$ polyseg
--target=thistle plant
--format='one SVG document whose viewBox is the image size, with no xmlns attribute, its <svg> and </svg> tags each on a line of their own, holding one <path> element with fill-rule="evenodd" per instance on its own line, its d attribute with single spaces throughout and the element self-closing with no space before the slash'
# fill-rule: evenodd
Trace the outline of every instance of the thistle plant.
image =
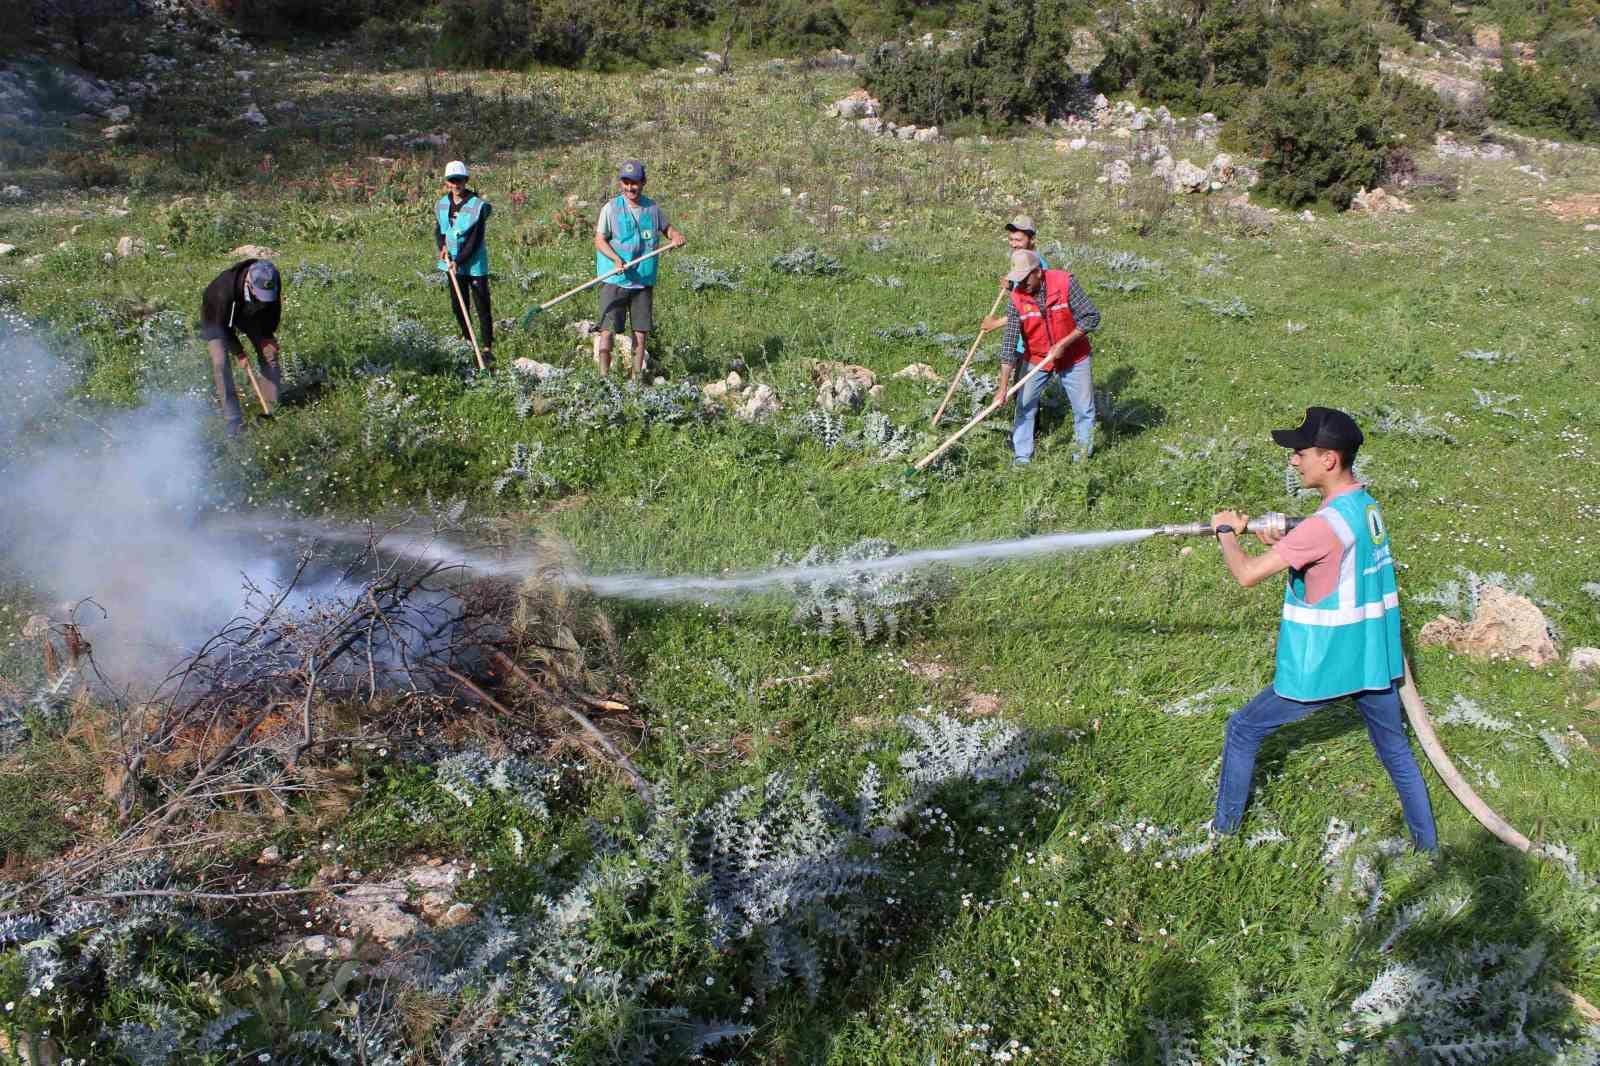
<svg viewBox="0 0 1600 1066">
<path fill-rule="evenodd" d="M 1187 304 L 1204 308 L 1216 317 L 1227 320 L 1249 320 L 1255 316 L 1255 310 L 1239 297 L 1235 296 L 1225 300 L 1217 300 L 1205 297 L 1190 297 L 1183 300 Z"/>
<path fill-rule="evenodd" d="M 492 491 L 496 496 L 503 495 L 508 488 L 514 485 L 519 487 L 525 494 L 536 495 L 553 491 L 560 485 L 557 479 L 541 467 L 541 461 L 544 455 L 544 445 L 541 440 L 529 444 L 519 442 L 514 445 L 510 463 L 496 478 L 491 487 Z"/>
<path fill-rule="evenodd" d="M 436 785 L 464 805 L 469 807 L 485 794 L 493 794 L 541 819 L 550 816 L 546 791 L 558 783 L 559 773 L 552 768 L 517 756 L 491 760 L 480 751 L 467 750 L 442 758 L 434 767 Z"/>
<path fill-rule="evenodd" d="M 1455 438 L 1437 422 L 1434 416 L 1415 410 L 1408 414 L 1395 410 L 1379 408 L 1372 423 L 1374 431 L 1420 440 L 1435 440 L 1455 444 Z"/>
<path fill-rule="evenodd" d="M 780 555 L 778 565 L 821 570 L 816 576 L 799 575 L 787 584 L 795 602 L 792 623 L 824 635 L 841 634 L 864 643 L 898 638 L 905 624 L 928 610 L 946 591 L 949 583 L 939 575 L 924 571 L 850 570 L 848 564 L 889 559 L 899 550 L 886 541 L 868 537 L 834 553 L 815 545 L 797 560 Z"/>
<path fill-rule="evenodd" d="M 711 290 L 736 291 L 738 287 L 735 272 L 731 270 L 717 267 L 706 257 L 685 257 L 679 259 L 675 269 L 684 277 L 684 286 L 694 292 L 701 292 Z"/>
<path fill-rule="evenodd" d="M 802 245 L 776 256 L 770 262 L 771 268 L 780 272 L 798 276 L 819 276 L 830 277 L 842 274 L 844 270 L 842 263 L 835 257 L 809 245 Z"/>
</svg>

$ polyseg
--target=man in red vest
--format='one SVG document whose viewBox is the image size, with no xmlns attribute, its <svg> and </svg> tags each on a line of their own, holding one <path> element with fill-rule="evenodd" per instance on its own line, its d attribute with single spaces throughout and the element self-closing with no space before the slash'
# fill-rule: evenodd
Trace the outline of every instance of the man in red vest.
<svg viewBox="0 0 1600 1066">
<path fill-rule="evenodd" d="M 1015 250 L 1006 280 L 1012 287 L 1000 353 L 1002 363 L 997 398 L 1003 398 L 1009 389 L 1019 352 L 1018 339 L 1022 341 L 1020 358 L 1026 361 L 1025 374 L 1042 365 L 1047 369 L 1031 377 L 1019 392 L 1012 435 L 1015 466 L 1030 463 L 1034 452 L 1035 427 L 1040 397 L 1051 376 L 1061 381 L 1072 409 L 1075 441 L 1074 461 L 1084 460 L 1092 453 L 1096 412 L 1091 373 L 1091 350 L 1087 335 L 1100 325 L 1100 313 L 1068 270 L 1045 270 L 1036 251 Z"/>
</svg>

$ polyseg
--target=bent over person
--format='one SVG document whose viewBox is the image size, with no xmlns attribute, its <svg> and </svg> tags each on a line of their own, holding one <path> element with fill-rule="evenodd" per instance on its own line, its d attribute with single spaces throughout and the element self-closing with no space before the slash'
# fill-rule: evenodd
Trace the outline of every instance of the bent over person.
<svg viewBox="0 0 1600 1066">
<path fill-rule="evenodd" d="M 1257 752 L 1267 735 L 1340 699 L 1351 697 L 1364 718 L 1370 739 L 1395 788 L 1415 847 L 1431 853 L 1437 849 L 1436 827 L 1426 787 L 1406 736 L 1397 684 L 1404 674 L 1397 586 L 1389 534 L 1378 503 L 1355 478 L 1351 468 L 1364 435 L 1349 414 L 1329 408 L 1310 407 L 1298 429 L 1272 431 L 1273 441 L 1291 450 L 1290 462 L 1306 487 L 1319 491 L 1323 502 L 1315 514 L 1281 537 L 1268 530 L 1259 535 L 1269 550 L 1253 557 L 1242 552 L 1235 530 L 1244 530 L 1248 517 L 1228 510 L 1212 517 L 1224 560 L 1234 578 L 1246 588 L 1287 569 L 1273 683 L 1227 720 L 1213 829 L 1224 834 L 1237 831 L 1248 796 Z"/>
<path fill-rule="evenodd" d="M 648 259 L 623 271 L 622 266 L 661 247 L 680 247 L 686 238 L 670 224 L 660 206 L 642 193 L 647 178 L 643 161 L 631 160 L 623 163 L 618 175 L 620 194 L 605 204 L 598 218 L 594 240 L 597 276 L 607 275 L 600 287 L 598 337 L 596 360 L 601 375 L 609 375 L 614 334 L 632 325 L 633 360 L 630 378 L 638 380 L 647 365 L 646 343 L 653 324 L 653 293 L 659 258 Z"/>
<path fill-rule="evenodd" d="M 485 227 L 492 208 L 476 191 L 467 187 L 469 172 L 464 162 L 456 160 L 445 165 L 444 191 L 435 205 L 435 238 L 438 249 L 438 269 L 455 275 L 456 284 L 448 285 L 451 304 L 462 338 L 472 340 L 467 319 L 475 303 L 478 321 L 477 339 L 485 365 L 492 366 L 493 324 L 490 295 L 488 255 L 485 240 Z"/>
<path fill-rule="evenodd" d="M 275 335 L 281 319 L 280 278 L 274 263 L 264 259 L 246 259 L 223 271 L 203 290 L 199 336 L 206 342 L 211 360 L 215 387 L 230 437 L 240 432 L 243 417 L 229 360 L 230 355 L 249 372 L 247 357 L 237 334 L 242 332 L 256 349 L 261 375 L 259 382 L 263 401 L 270 407 L 276 406 L 280 381 L 279 345 Z"/>
<path fill-rule="evenodd" d="M 1030 464 L 1035 448 L 1035 429 L 1040 399 L 1050 377 L 1057 377 L 1064 388 L 1073 412 L 1074 460 L 1084 460 L 1092 453 L 1096 413 L 1091 371 L 1091 347 L 1087 336 L 1100 326 L 1101 314 L 1069 271 L 1045 269 L 1037 252 L 1018 248 L 1011 253 L 1012 270 L 1004 278 L 1012 287 L 1000 351 L 1001 367 L 996 399 L 1004 400 L 1019 360 L 1025 361 L 1029 372 L 1041 366 L 1046 369 L 1030 378 L 1018 394 L 1012 434 L 1014 465 Z"/>
</svg>

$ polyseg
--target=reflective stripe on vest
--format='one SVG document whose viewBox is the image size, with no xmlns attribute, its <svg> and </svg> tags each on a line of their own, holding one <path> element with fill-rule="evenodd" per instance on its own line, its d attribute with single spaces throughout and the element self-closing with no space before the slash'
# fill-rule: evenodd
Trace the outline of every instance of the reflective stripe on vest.
<svg viewBox="0 0 1600 1066">
<path fill-rule="evenodd" d="M 1277 668 L 1273 686 L 1279 696 L 1300 701 L 1318 701 L 1363 691 L 1387 689 L 1404 671 L 1400 635 L 1399 599 L 1388 534 L 1377 502 L 1362 488 L 1334 498 L 1316 513 L 1334 530 L 1342 548 L 1337 588 L 1314 604 L 1304 599 L 1304 574 L 1292 573 L 1285 589 L 1277 652 Z"/>
<path fill-rule="evenodd" d="M 1019 329 L 1015 350 L 1019 354 L 1024 354 L 1026 350 L 1026 345 L 1022 334 Z M 1040 265 L 1041 269 L 1047 271 L 1051 269 L 1047 259 L 1041 254 L 1039 254 Z"/>
<path fill-rule="evenodd" d="M 462 238 L 478 223 L 482 212 L 483 202 L 477 196 L 470 197 L 460 205 L 453 221 L 449 213 L 451 199 L 449 195 L 441 196 L 436 205 L 436 218 L 440 232 L 444 235 L 445 245 L 451 259 L 456 259 Z M 464 263 L 457 261 L 457 273 L 468 276 L 488 276 L 487 241 L 482 240 L 470 261 Z M 448 264 L 441 259 L 437 265 L 439 270 L 448 271 Z"/>
<path fill-rule="evenodd" d="M 1069 271 L 1047 270 L 1043 272 L 1044 290 L 1042 303 L 1019 289 L 1012 289 L 1011 301 L 1018 314 L 1025 357 L 1030 364 L 1039 364 L 1053 345 L 1076 329 L 1076 322 L 1069 305 L 1069 296 L 1072 280 Z M 1088 337 L 1083 336 L 1072 344 L 1054 366 L 1054 370 L 1065 370 L 1091 353 Z"/>
<path fill-rule="evenodd" d="M 641 195 L 639 218 L 635 219 L 623 196 L 619 195 L 612 202 L 612 234 L 609 239 L 612 250 L 626 263 L 656 249 L 659 245 L 660 235 L 654 225 L 656 217 L 653 201 Z M 604 282 L 624 288 L 641 288 L 653 286 L 656 280 L 658 259 L 652 258 L 621 273 L 615 270 L 616 264 L 601 252 L 596 250 L 596 275 L 607 275 Z"/>
</svg>

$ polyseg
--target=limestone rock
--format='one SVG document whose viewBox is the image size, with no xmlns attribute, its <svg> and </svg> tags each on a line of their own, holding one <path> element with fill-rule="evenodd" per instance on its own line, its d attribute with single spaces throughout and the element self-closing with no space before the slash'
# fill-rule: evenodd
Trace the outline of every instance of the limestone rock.
<svg viewBox="0 0 1600 1066">
<path fill-rule="evenodd" d="M 1126 186 L 1131 182 L 1132 178 L 1131 168 L 1126 160 L 1116 159 L 1105 166 L 1102 175 L 1111 186 Z"/>
<path fill-rule="evenodd" d="M 718 404 L 726 402 L 729 397 L 729 385 L 724 381 L 719 380 L 702 385 L 702 396 L 705 401 Z"/>
<path fill-rule="evenodd" d="M 407 897 L 403 885 L 388 884 L 361 885 L 335 897 L 334 906 L 341 918 L 362 933 L 386 945 L 395 945 L 415 935 L 420 927 L 420 919 L 402 909 L 401 904 Z"/>
<path fill-rule="evenodd" d="M 267 118 L 255 104 L 251 103 L 244 112 L 240 114 L 239 119 L 243 122 L 256 128 L 265 128 L 268 124 Z"/>
<path fill-rule="evenodd" d="M 127 105 L 118 105 L 110 108 L 106 111 L 105 116 L 111 123 L 126 123 L 131 117 L 131 108 Z"/>
<path fill-rule="evenodd" d="M 1497 26 L 1484 24 L 1476 26 L 1473 32 L 1474 47 L 1488 53 L 1498 55 L 1502 48 L 1501 28 Z"/>
<path fill-rule="evenodd" d="M 1600 648 L 1590 647 L 1579 647 L 1572 650 L 1568 658 L 1567 665 L 1570 670 L 1577 673 L 1600 673 Z"/>
<path fill-rule="evenodd" d="M 23 188 L 14 184 L 6 186 L 0 190 L 0 197 L 12 201 L 19 201 L 25 198 L 26 194 Z"/>
<path fill-rule="evenodd" d="M 875 117 L 866 117 L 858 120 L 857 125 L 863 132 L 874 136 L 881 135 L 885 129 L 885 125 L 882 119 Z"/>
<path fill-rule="evenodd" d="M 334 958 L 343 959 L 354 958 L 356 954 L 355 942 L 351 938 L 330 936 L 323 934 L 319 934 L 305 937 L 296 943 L 296 948 L 306 955 L 318 958 Z"/>
<path fill-rule="evenodd" d="M 542 381 L 550 377 L 558 368 L 551 364 L 545 363 L 525 357 L 520 357 L 512 361 L 512 367 L 515 372 Z"/>
<path fill-rule="evenodd" d="M 1235 176 L 1235 168 L 1232 156 L 1226 153 L 1218 153 L 1212 161 L 1208 169 L 1213 180 L 1226 184 L 1232 181 Z"/>
<path fill-rule="evenodd" d="M 858 88 L 834 104 L 832 109 L 839 117 L 852 120 L 880 115 L 880 104 L 864 89 Z"/>
<path fill-rule="evenodd" d="M 436 926 L 442 929 L 452 928 L 475 921 L 476 915 L 474 908 L 469 904 L 462 902 L 456 902 L 451 904 L 443 914 L 437 919 Z"/>
<path fill-rule="evenodd" d="M 1174 191 L 1199 192 L 1207 188 L 1210 179 L 1206 171 L 1186 159 L 1181 159 L 1175 165 L 1168 186 Z"/>
<path fill-rule="evenodd" d="M 112 124 L 102 129 L 102 135 L 105 140 L 114 143 L 122 141 L 133 131 L 134 127 L 130 124 Z"/>
<path fill-rule="evenodd" d="M 145 252 L 146 246 L 144 240 L 130 235 L 125 235 L 118 240 L 115 249 L 115 255 L 119 258 L 129 258 L 137 255 L 141 255 Z"/>
<path fill-rule="evenodd" d="M 1374 215 L 1393 213 L 1411 213 L 1413 209 L 1412 205 L 1400 198 L 1389 194 L 1380 186 L 1371 190 L 1361 189 L 1351 201 L 1350 211 Z"/>
<path fill-rule="evenodd" d="M 1424 625 L 1418 633 L 1416 639 L 1418 646 L 1433 646 L 1452 647 L 1455 641 L 1459 639 L 1467 628 L 1465 623 L 1445 615 L 1440 615 Z"/>
<path fill-rule="evenodd" d="M 276 254 L 273 250 L 264 246 L 253 244 L 243 244 L 232 249 L 229 253 L 230 258 L 237 260 L 248 259 L 272 259 Z"/>
<path fill-rule="evenodd" d="M 1157 158 L 1152 167 L 1152 176 L 1171 186 L 1176 163 L 1169 155 Z"/>
<path fill-rule="evenodd" d="M 916 129 L 913 136 L 913 140 L 919 143 L 933 143 L 942 140 L 942 136 L 937 126 L 930 126 Z"/>
<path fill-rule="evenodd" d="M 0 257 L 5 257 L 14 254 L 17 250 L 17 246 L 13 244 L 0 242 Z"/>
<path fill-rule="evenodd" d="M 1442 615 L 1426 624 L 1416 637 L 1420 645 L 1443 645 L 1459 653 L 1482 659 L 1517 659 L 1534 668 L 1544 667 L 1559 660 L 1558 650 L 1543 612 L 1528 599 L 1496 586 L 1487 586 L 1481 593 L 1476 613 L 1469 624 Z"/>
<path fill-rule="evenodd" d="M 259 864 L 266 865 L 276 864 L 282 860 L 282 853 L 281 848 L 276 845 L 272 845 L 263 849 L 259 854 L 257 860 Z"/>
<path fill-rule="evenodd" d="M 891 375 L 895 379 L 905 379 L 940 384 L 943 380 L 938 371 L 929 364 L 921 363 L 912 363 Z"/>
<path fill-rule="evenodd" d="M 812 381 L 819 387 L 815 403 L 825 411 L 858 411 L 864 403 L 869 393 L 877 384 L 875 373 L 866 367 L 834 361 L 819 361 L 812 366 Z"/>
<path fill-rule="evenodd" d="M 775 390 L 770 385 L 762 384 L 755 387 L 736 412 L 736 417 L 744 421 L 751 422 L 763 421 L 773 416 L 781 410 Z"/>
</svg>

